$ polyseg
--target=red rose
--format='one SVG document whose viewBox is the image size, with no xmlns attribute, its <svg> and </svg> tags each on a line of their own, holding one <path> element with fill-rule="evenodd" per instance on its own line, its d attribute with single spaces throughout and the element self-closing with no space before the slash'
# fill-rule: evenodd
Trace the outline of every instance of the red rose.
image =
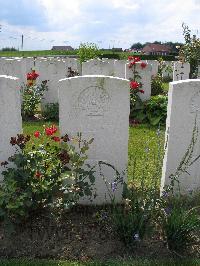
<svg viewBox="0 0 200 266">
<path fill-rule="evenodd" d="M 136 81 L 131 81 L 130 84 L 130 88 L 133 89 L 137 89 L 141 86 L 140 83 L 139 83 Z"/>
<path fill-rule="evenodd" d="M 137 62 L 139 62 L 141 60 L 140 57 L 134 57 L 134 61 Z"/>
<path fill-rule="evenodd" d="M 139 92 L 144 94 L 144 90 L 139 90 Z"/>
<path fill-rule="evenodd" d="M 51 128 L 46 128 L 45 131 L 46 135 L 49 136 L 53 135 L 53 132 Z"/>
<path fill-rule="evenodd" d="M 39 131 L 35 131 L 34 136 L 37 138 L 41 137 L 40 136 L 40 132 Z"/>
<path fill-rule="evenodd" d="M 141 64 L 141 68 L 143 69 L 148 65 L 146 63 L 142 62 Z"/>
<path fill-rule="evenodd" d="M 36 80 L 39 75 L 39 74 L 35 72 L 35 71 L 34 69 L 31 73 L 27 73 L 27 80 Z"/>
<path fill-rule="evenodd" d="M 56 133 L 58 129 L 57 128 L 55 125 L 52 125 L 51 128 L 53 133 Z"/>
<path fill-rule="evenodd" d="M 55 125 L 53 125 L 50 127 L 45 129 L 46 135 L 48 136 L 52 135 L 57 132 L 58 129 L 57 128 Z"/>
<path fill-rule="evenodd" d="M 36 80 L 39 75 L 39 74 L 34 71 L 32 73 L 32 79 L 35 80 Z"/>
<path fill-rule="evenodd" d="M 32 73 L 27 73 L 27 80 L 32 80 Z"/>
<path fill-rule="evenodd" d="M 128 66 L 130 68 L 132 68 L 133 64 L 134 66 L 135 64 L 134 60 L 133 62 L 130 62 Z"/>
<path fill-rule="evenodd" d="M 56 142 L 60 142 L 60 138 L 56 136 L 52 137 L 52 141 L 53 140 Z"/>
<path fill-rule="evenodd" d="M 40 178 L 42 174 L 38 171 L 36 171 L 35 176 L 38 178 Z"/>
<path fill-rule="evenodd" d="M 128 60 L 130 61 L 134 59 L 134 57 L 132 56 L 128 56 Z"/>
</svg>

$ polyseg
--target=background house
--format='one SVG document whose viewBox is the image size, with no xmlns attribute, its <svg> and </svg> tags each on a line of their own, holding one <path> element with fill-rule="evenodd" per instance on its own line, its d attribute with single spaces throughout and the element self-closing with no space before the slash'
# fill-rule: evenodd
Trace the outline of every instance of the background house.
<svg viewBox="0 0 200 266">
<path fill-rule="evenodd" d="M 162 44 L 147 44 L 147 46 L 146 44 L 142 50 L 142 53 L 148 55 L 167 55 L 171 53 L 172 52 L 172 48 L 170 46 Z"/>
<path fill-rule="evenodd" d="M 71 51 L 75 49 L 70 46 L 53 46 L 51 50 L 64 51 Z"/>
</svg>

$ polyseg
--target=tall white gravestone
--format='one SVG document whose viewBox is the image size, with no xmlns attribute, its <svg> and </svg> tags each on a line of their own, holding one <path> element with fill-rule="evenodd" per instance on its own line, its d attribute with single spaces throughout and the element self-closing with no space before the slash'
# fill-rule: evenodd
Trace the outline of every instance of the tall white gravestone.
<svg viewBox="0 0 200 266">
<path fill-rule="evenodd" d="M 0 132 L 0 162 L 7 160 L 9 156 L 13 154 L 15 150 L 10 144 L 10 138 L 22 132 L 22 120 L 21 115 L 20 92 L 20 86 L 18 78 L 2 75 L 0 75 L 0 125 L 1 123 Z M 3 169 L 0 165 L 0 174 Z M 1 173 L 0 175 L 0 179 L 2 179 Z"/>
<path fill-rule="evenodd" d="M 126 64 L 129 62 L 126 60 L 115 60 L 114 65 L 114 76 L 117 77 L 121 78 L 125 78 L 125 72 Z"/>
<path fill-rule="evenodd" d="M 141 66 L 141 62 L 138 62 L 134 65 L 136 66 L 136 70 L 138 74 L 139 76 L 140 74 L 141 79 L 139 80 L 137 80 L 143 84 L 141 85 L 143 85 L 141 89 L 144 90 L 144 95 L 143 93 L 139 93 L 139 95 L 142 101 L 145 101 L 150 99 L 151 95 L 151 74 L 152 68 L 150 64 L 147 64 L 145 68 L 142 68 Z M 133 72 L 133 68 L 130 69 L 129 66 L 129 64 L 126 64 L 125 73 L 125 78 L 128 79 L 133 78 L 134 76 Z"/>
<path fill-rule="evenodd" d="M 42 104 L 43 106 L 49 103 L 57 103 L 58 101 L 58 83 L 59 79 L 65 78 L 67 75 L 67 70 L 64 62 L 63 61 L 55 60 L 51 60 L 47 59 L 47 60 L 36 61 L 35 70 L 39 73 L 38 82 L 40 83 L 45 80 L 47 80 L 47 83 L 48 89 L 44 94 L 44 96 L 42 100 Z"/>
<path fill-rule="evenodd" d="M 173 81 L 176 81 L 189 79 L 190 68 L 190 64 L 189 63 L 175 62 L 174 61 L 173 70 Z"/>
<path fill-rule="evenodd" d="M 82 63 L 82 75 L 98 75 L 113 76 L 114 74 L 114 70 L 113 63 L 107 62 L 109 61 L 105 61 L 98 59 L 92 59 L 88 61 Z"/>
<path fill-rule="evenodd" d="M 73 71 L 77 71 L 79 74 L 80 77 L 82 74 L 82 67 L 79 61 L 80 60 L 78 60 L 74 58 L 73 58 L 68 57 L 64 59 L 64 61 L 66 65 L 66 67 L 67 71 L 69 66 Z"/>
<path fill-rule="evenodd" d="M 161 184 L 161 191 L 164 186 L 169 184 L 170 182 L 169 176 L 176 173 L 176 171 L 180 164 L 191 142 L 196 118 L 198 130 L 200 127 L 200 80 L 184 80 L 186 81 L 171 82 L 168 95 L 168 106 L 166 126 L 165 141 L 165 155 L 163 163 L 162 177 Z M 179 180 L 181 192 L 186 193 L 191 190 L 196 190 L 194 189 L 200 188 L 200 160 L 197 161 L 186 169 L 188 173 L 182 173 Z M 197 142 L 194 147 L 194 152 L 192 153 L 192 157 L 191 161 L 199 155 L 200 155 L 200 135 L 198 134 Z"/>
<path fill-rule="evenodd" d="M 172 61 L 164 61 L 163 63 L 165 67 L 164 68 L 162 72 L 162 76 L 163 78 L 167 78 L 173 80 L 173 75 L 174 63 L 176 62 Z"/>
<path fill-rule="evenodd" d="M 159 62 L 156 60 L 147 60 L 147 64 L 150 64 L 152 66 L 152 70 L 151 74 L 152 76 L 156 76 L 158 73 Z"/>
<path fill-rule="evenodd" d="M 88 139 L 94 138 L 94 140 L 90 147 L 88 158 L 88 162 L 91 166 L 95 165 L 96 175 L 95 186 L 97 190 L 97 196 L 93 203 L 94 204 L 102 204 L 110 201 L 105 183 L 100 174 L 100 170 L 98 165 L 99 161 L 104 161 L 114 166 L 120 173 L 126 170 L 128 159 L 128 138 L 130 103 L 129 88 L 129 81 L 124 79 L 102 76 L 84 76 L 65 79 L 59 81 L 59 99 L 60 129 L 61 135 L 69 134 L 71 136 L 76 136 L 77 132 L 81 132 L 83 139 Z M 113 182 L 116 177 L 115 171 L 111 168 L 104 165 L 102 168 L 102 172 L 109 183 Z M 122 198 L 122 185 L 118 185 L 115 195 L 116 202 L 120 202 Z M 87 199 L 82 202 L 87 204 L 91 203 Z M 126 173 L 125 177 L 124 181 L 126 181 Z"/>
</svg>

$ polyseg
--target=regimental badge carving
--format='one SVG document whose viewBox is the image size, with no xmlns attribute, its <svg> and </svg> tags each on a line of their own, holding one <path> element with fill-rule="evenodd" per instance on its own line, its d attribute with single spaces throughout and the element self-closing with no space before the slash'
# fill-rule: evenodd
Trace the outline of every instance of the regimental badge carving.
<svg viewBox="0 0 200 266">
<path fill-rule="evenodd" d="M 101 87 L 95 86 L 91 86 L 85 89 L 79 94 L 76 105 L 76 108 L 80 115 L 83 114 L 87 116 L 103 116 L 106 111 L 108 111 L 109 108 L 110 98 L 109 94 Z"/>
<path fill-rule="evenodd" d="M 196 92 L 191 98 L 190 103 L 190 112 L 193 113 L 200 113 L 200 91 Z"/>
</svg>

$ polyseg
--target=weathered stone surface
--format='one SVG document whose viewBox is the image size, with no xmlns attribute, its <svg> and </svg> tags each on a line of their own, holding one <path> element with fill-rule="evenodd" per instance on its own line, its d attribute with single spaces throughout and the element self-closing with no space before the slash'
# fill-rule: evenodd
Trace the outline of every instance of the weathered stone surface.
<svg viewBox="0 0 200 266">
<path fill-rule="evenodd" d="M 189 63 L 175 62 L 173 66 L 173 81 L 176 81 L 189 79 L 190 68 L 190 64 Z"/>
<path fill-rule="evenodd" d="M 166 185 L 170 183 L 169 176 L 176 173 L 176 170 L 179 166 L 191 142 L 195 123 L 195 118 L 196 120 L 198 129 L 200 129 L 200 80 L 187 80 L 183 81 L 174 82 L 170 83 L 168 103 L 168 109 L 166 125 L 165 146 L 165 155 L 163 165 L 162 177 L 161 186 L 161 190 Z M 191 190 L 194 190 L 200 187 L 200 160 L 198 160 L 193 164 L 186 168 L 187 172 L 181 173 L 179 179 L 181 192 L 187 193 Z M 195 144 L 191 159 L 188 164 L 200 154 L 200 137 L 198 133 L 197 139 L 197 143 Z"/>
<path fill-rule="evenodd" d="M 156 60 L 147 60 L 147 64 L 150 64 L 152 68 L 151 76 L 152 74 L 152 76 L 156 76 L 158 74 L 158 70 L 159 62 Z"/>
<path fill-rule="evenodd" d="M 164 70 L 163 68 L 162 77 L 164 78 L 168 78 L 172 80 L 173 78 L 173 73 L 174 63 L 176 62 L 172 61 L 165 61 L 163 62 L 165 66 Z"/>
<path fill-rule="evenodd" d="M 103 61 L 99 59 L 93 59 L 82 63 L 82 75 L 98 75 L 113 76 L 114 74 L 114 69 L 113 64 L 108 61 Z"/>
<path fill-rule="evenodd" d="M 20 86 L 18 78 L 2 75 L 0 75 L 0 125 L 1 123 L 0 132 L 0 162 L 7 160 L 9 156 L 10 156 L 16 151 L 10 144 L 10 138 L 22 132 L 21 106 L 20 103 Z M 0 174 L 3 169 L 0 165 Z M 1 173 L 0 175 L 0 179 L 2 179 Z"/>
<path fill-rule="evenodd" d="M 114 65 L 114 76 L 117 77 L 121 78 L 125 78 L 125 72 L 126 64 L 129 62 L 126 60 L 115 60 Z"/>
<path fill-rule="evenodd" d="M 105 165 L 98 166 L 101 160 L 114 166 L 120 173 L 126 170 L 128 157 L 128 135 L 130 106 L 129 91 L 129 81 L 124 79 L 102 76 L 82 76 L 65 79 L 59 81 L 59 97 L 60 129 L 61 135 L 68 134 L 71 136 L 76 136 L 77 132 L 82 132 L 82 139 L 89 139 L 94 138 L 94 141 L 91 145 L 88 156 L 88 163 L 92 165 L 96 165 L 96 177 L 95 186 L 97 190 L 97 196 L 93 203 L 100 204 L 110 202 L 109 194 L 104 181 L 100 173 L 100 169 L 109 183 L 113 182 L 116 177 L 116 173 L 112 168 Z M 122 197 L 122 186 L 119 184 L 115 194 L 116 201 L 121 201 Z M 82 201 L 83 203 L 90 204 L 90 203 L 87 199 Z M 126 181 L 126 173 L 123 180 Z M 111 185 L 109 185 L 109 189 L 111 190 Z"/>
<path fill-rule="evenodd" d="M 79 61 L 80 60 L 78 60 L 74 58 L 68 58 L 70 57 L 66 58 L 62 61 L 64 61 L 66 65 L 66 66 L 67 71 L 69 67 L 74 71 L 76 71 L 80 74 L 78 75 L 82 75 L 82 67 Z"/>
<path fill-rule="evenodd" d="M 59 79 L 65 78 L 67 75 L 67 70 L 64 62 L 60 60 L 43 60 L 39 61 L 36 61 L 36 65 L 35 66 L 36 70 L 39 74 L 38 83 L 40 83 L 45 80 L 47 80 L 48 90 L 49 91 L 46 91 L 42 100 L 42 104 L 43 106 L 49 103 L 57 103 L 58 101 L 58 83 Z"/>
</svg>

